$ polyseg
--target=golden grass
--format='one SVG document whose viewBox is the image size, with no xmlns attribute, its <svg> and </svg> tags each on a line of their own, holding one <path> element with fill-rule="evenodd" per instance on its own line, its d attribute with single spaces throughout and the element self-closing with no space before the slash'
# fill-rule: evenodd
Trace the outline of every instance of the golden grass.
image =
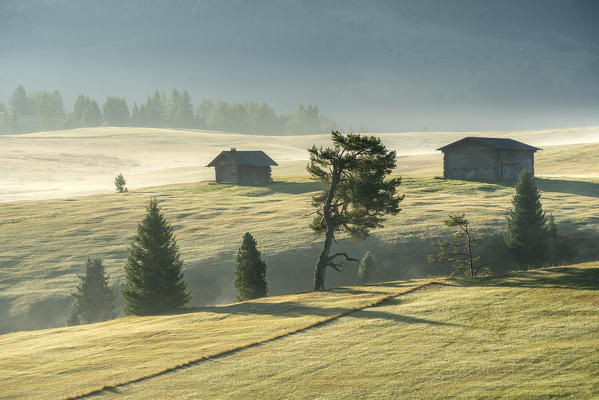
<svg viewBox="0 0 599 400">
<path fill-rule="evenodd" d="M 0 388 L 0 398 L 45 398 L 56 399 L 87 393 L 105 387 L 135 380 L 237 349 L 260 343 L 310 327 L 322 322 L 377 303 L 387 298 L 411 289 L 425 281 L 399 283 L 393 286 L 377 286 L 355 287 L 350 290 L 339 289 L 327 292 L 300 294 L 266 298 L 225 306 L 205 308 L 193 313 L 167 316 L 122 318 L 102 323 L 73 327 L 7 334 L 0 337 L 2 384 Z"/>
<path fill-rule="evenodd" d="M 436 286 L 388 301 L 377 307 L 363 309 L 327 324 L 230 355 L 144 381 L 102 392 L 97 398 L 137 399 L 184 398 L 269 399 L 286 398 L 300 399 L 425 398 L 558 398 L 589 399 L 599 395 L 599 263 L 534 271 L 476 281 L 458 280 L 448 286 Z"/>
<path fill-rule="evenodd" d="M 164 212 L 174 229 L 187 270 L 201 269 L 210 260 L 232 260 L 243 234 L 249 229 L 257 239 L 264 254 L 268 256 L 292 250 L 309 248 L 319 241 L 307 227 L 311 195 L 320 186 L 300 177 L 265 188 L 256 188 L 214 185 L 204 183 L 184 184 L 145 188 L 122 195 L 114 194 L 35 202 L 4 203 L 0 210 L 0 235 L 3 239 L 3 251 L 0 255 L 0 296 L 12 301 L 11 314 L 18 315 L 27 311 L 34 303 L 53 298 L 67 298 L 75 286 L 79 269 L 89 255 L 102 258 L 111 277 L 118 282 L 124 276 L 122 267 L 129 244 L 145 211 L 145 206 L 151 197 L 157 197 Z M 427 178 L 406 178 L 400 190 L 406 194 L 400 214 L 389 219 L 384 227 L 375 231 L 372 240 L 387 243 L 416 239 L 429 242 L 444 233 L 442 221 L 450 213 L 465 212 L 479 230 L 489 233 L 500 233 L 504 228 L 504 216 L 509 208 L 513 189 L 503 185 L 460 181 L 446 181 Z M 552 212 L 564 229 L 582 228 L 599 231 L 599 181 L 576 181 L 546 179 L 540 181 L 545 209 Z M 268 265 L 272 271 L 284 269 L 289 265 Z M 202 289 L 192 287 L 192 296 L 201 295 Z M 298 266 L 309 276 L 311 265 Z M 350 248 L 350 243 L 340 242 L 341 248 Z M 69 305 L 63 305 L 65 319 Z"/>
<path fill-rule="evenodd" d="M 212 175 L 213 170 L 203 167 L 208 159 L 222 149 L 233 145 L 239 148 L 263 148 L 282 164 L 273 171 L 278 183 L 269 188 L 243 188 L 194 182 L 142 188 L 123 195 L 109 194 L 51 200 L 0 203 L 0 236 L 3 242 L 0 257 L 0 315 L 12 318 L 8 329 L 58 326 L 66 317 L 77 274 L 88 255 L 103 258 L 112 279 L 117 282 L 123 278 L 122 264 L 148 199 L 156 197 L 175 230 L 187 271 L 220 276 L 222 281 L 215 284 L 214 293 L 192 286 L 192 294 L 197 303 L 224 302 L 231 300 L 230 265 L 243 233 L 250 230 L 258 240 L 260 248 L 267 257 L 309 249 L 319 242 L 307 228 L 311 194 L 320 188 L 305 176 L 305 148 L 313 143 L 327 144 L 328 135 L 278 137 L 140 128 L 90 128 L 15 136 L 0 136 L 0 156 L 7 160 L 0 168 L 0 176 L 4 179 L 0 191 L 19 193 L 37 180 L 50 180 L 50 186 L 79 191 L 70 183 L 99 178 L 103 174 L 104 190 L 112 191 L 112 178 L 125 167 L 142 179 L 129 181 L 132 185 L 201 179 L 200 170 Z M 498 234 L 504 229 L 504 218 L 514 189 L 502 185 L 468 182 L 434 180 L 432 176 L 441 174 L 441 154 L 421 154 L 466 134 L 465 132 L 379 134 L 388 146 L 400 152 L 398 172 L 407 178 L 400 190 L 406 194 L 401 213 L 387 221 L 384 228 L 375 231 L 372 239 L 355 246 L 344 241 L 339 244 L 362 252 L 374 243 L 398 247 L 398 264 L 417 271 L 437 237 L 445 233 L 442 222 L 448 213 L 465 212 L 477 228 L 485 233 Z M 570 232 L 576 230 L 599 231 L 599 178 L 558 178 L 540 180 L 544 207 L 555 215 L 562 228 Z M 538 175 L 599 176 L 599 143 L 549 146 L 538 153 L 536 166 Z M 577 128 L 549 131 L 490 132 L 467 133 L 473 135 L 514 137 L 536 145 L 599 141 L 599 128 Z M 269 265 L 270 271 L 282 277 L 292 271 L 303 271 L 309 277 L 311 266 L 289 257 L 287 262 Z M 273 282 L 274 293 L 310 289 L 307 280 L 296 287 L 283 286 L 281 280 Z M 407 252 L 400 248 L 401 244 L 421 239 L 421 244 Z"/>
<path fill-rule="evenodd" d="M 439 281 L 440 285 L 426 286 L 427 280 L 392 282 L 375 285 L 340 288 L 325 292 L 278 296 L 225 306 L 207 307 L 192 313 L 166 316 L 121 318 L 107 322 L 74 327 L 0 335 L 2 384 L 0 388 L 0 398 L 58 399 L 93 393 L 100 397 L 143 399 L 156 398 L 443 398 L 543 398 L 552 397 L 589 398 L 599 393 L 599 263 L 588 263 L 479 279 L 448 279 Z"/>
</svg>

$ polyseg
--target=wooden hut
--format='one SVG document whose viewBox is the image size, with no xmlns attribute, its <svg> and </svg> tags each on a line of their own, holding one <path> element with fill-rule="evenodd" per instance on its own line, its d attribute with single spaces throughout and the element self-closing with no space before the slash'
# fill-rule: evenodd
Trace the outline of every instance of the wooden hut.
<svg viewBox="0 0 599 400">
<path fill-rule="evenodd" d="M 499 181 L 504 180 L 516 180 L 522 170 L 527 169 L 534 175 L 534 153 L 540 149 L 512 139 L 472 137 L 467 137 L 437 149 L 443 152 L 443 160 L 444 178 L 453 179 L 465 179 Z"/>
<path fill-rule="evenodd" d="M 215 167 L 216 183 L 222 183 L 244 185 L 265 185 L 272 182 L 271 173 L 271 166 L 277 166 L 277 163 L 262 151 L 238 151 L 234 148 L 228 151 L 223 151 L 213 160 L 206 167 Z"/>
</svg>

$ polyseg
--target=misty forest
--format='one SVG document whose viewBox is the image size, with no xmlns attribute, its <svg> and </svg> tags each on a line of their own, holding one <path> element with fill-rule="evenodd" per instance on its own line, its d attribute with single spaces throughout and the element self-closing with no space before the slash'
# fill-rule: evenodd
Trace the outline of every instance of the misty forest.
<svg viewBox="0 0 599 400">
<path fill-rule="evenodd" d="M 5 0 L 0 2 L 0 341 L 4 376 L 0 399 L 169 398 L 351 399 L 456 398 L 594 398 L 599 396 L 599 2 L 592 0 L 377 0 L 371 1 L 235 0 Z"/>
</svg>

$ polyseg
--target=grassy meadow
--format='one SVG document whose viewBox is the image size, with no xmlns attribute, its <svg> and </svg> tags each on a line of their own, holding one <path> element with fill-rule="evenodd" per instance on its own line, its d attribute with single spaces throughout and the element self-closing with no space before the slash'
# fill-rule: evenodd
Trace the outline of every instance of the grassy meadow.
<svg viewBox="0 0 599 400">
<path fill-rule="evenodd" d="M 37 156 L 15 153 L 14 157 L 23 157 L 21 168 L 14 164 L 17 176 L 25 165 L 43 167 L 62 143 L 72 155 L 78 155 L 73 143 L 81 140 L 80 149 L 90 159 L 78 174 L 109 162 L 95 159 L 91 151 L 107 155 L 112 140 L 115 155 L 130 151 L 129 159 L 140 161 L 143 157 L 158 163 L 151 154 L 165 147 L 165 158 L 171 152 L 182 151 L 179 163 L 191 162 L 190 154 L 200 141 L 208 142 L 198 158 L 215 154 L 230 143 L 238 148 L 263 148 L 282 164 L 274 169 L 275 183 L 269 187 L 260 188 L 214 185 L 207 182 L 188 182 L 135 189 L 125 194 L 110 193 L 66 198 L 0 203 L 0 234 L 2 246 L 0 263 L 0 331 L 62 326 L 68 315 L 78 272 L 88 256 L 102 258 L 115 286 L 123 279 L 123 265 L 129 244 L 150 198 L 156 198 L 174 229 L 185 264 L 185 272 L 194 305 L 227 303 L 233 299 L 233 259 L 243 234 L 249 230 L 255 236 L 268 264 L 268 278 L 271 294 L 300 292 L 311 289 L 312 271 L 321 240 L 308 230 L 311 196 L 321 188 L 304 174 L 304 150 L 311 142 L 326 144 L 326 135 L 266 138 L 248 135 L 127 128 L 98 128 L 15 136 L 0 139 L 15 147 L 39 142 Z M 451 140 L 456 133 L 381 134 L 390 148 L 408 148 L 412 155 L 400 155 L 397 173 L 405 177 L 400 191 L 406 195 L 400 214 L 391 218 L 366 241 L 355 243 L 342 239 L 337 246 L 359 257 L 370 248 L 378 261 L 376 280 L 382 280 L 444 275 L 451 272 L 447 265 L 426 263 L 426 256 L 436 251 L 435 242 L 447 232 L 441 223 L 448 213 L 465 212 L 485 238 L 481 245 L 482 261 L 499 273 L 509 265 L 509 255 L 501 253 L 501 237 L 513 190 L 511 185 L 434 179 L 440 174 L 441 156 L 424 152 Z M 599 144 L 553 144 L 537 154 L 536 168 L 542 192 L 544 208 L 555 216 L 561 231 L 572 236 L 579 251 L 578 260 L 597 259 L 596 243 L 599 222 Z M 559 132 L 562 141 L 579 142 L 596 140 L 597 128 L 520 132 L 524 139 L 534 143 L 544 140 L 555 143 Z M 352 284 L 357 267 L 350 264 L 343 273 L 330 272 L 327 276 L 327 285 Z M 51 169 L 55 177 L 67 186 L 68 176 Z M 129 147 L 135 135 L 142 149 L 138 153 Z M 177 166 L 175 170 L 204 169 L 205 161 L 193 168 Z M 168 169 L 154 172 L 173 178 Z M 105 183 L 112 192 L 112 174 Z M 62 163 L 71 165 L 67 156 Z M 146 170 L 148 180 L 153 170 Z"/>
<path fill-rule="evenodd" d="M 110 193 L 113 189 L 113 178 L 121 172 L 126 176 L 130 189 L 178 183 L 183 183 L 214 179 L 214 170 L 205 167 L 220 151 L 233 147 L 243 150 L 264 150 L 281 166 L 273 169 L 274 176 L 303 174 L 307 153 L 306 148 L 312 145 L 328 145 L 331 135 L 268 136 L 188 130 L 138 128 L 98 127 L 17 135 L 0 135 L 0 198 L 0 202 L 70 197 L 85 194 Z M 546 149 L 537 156 L 555 151 L 562 152 L 561 146 L 599 145 L 599 126 L 565 129 L 521 131 L 377 133 L 388 147 L 400 155 L 398 174 L 414 174 L 433 176 L 442 174 L 440 153 L 435 149 L 466 136 L 508 137 Z M 567 172 L 588 177 L 599 177 L 599 168 L 592 150 L 586 151 L 574 148 L 570 154 L 586 155 L 578 161 L 583 171 L 574 168 Z M 542 172 L 544 165 L 555 164 L 552 156 L 540 165 L 540 172 L 555 175 L 555 171 Z M 565 159 L 567 164 L 574 167 L 572 159 Z M 565 170 L 557 175 L 564 176 Z"/>
<path fill-rule="evenodd" d="M 390 218 L 366 240 L 354 243 L 341 236 L 333 249 L 359 257 L 370 249 L 378 262 L 373 285 L 354 287 L 357 265 L 349 264 L 343 272 L 328 271 L 326 281 L 328 291 L 311 294 L 312 271 L 322 240 L 308 230 L 311 197 L 323 188 L 305 175 L 306 146 L 328 144 L 328 135 L 273 137 L 208 132 L 128 128 L 95 128 L 0 137 L 0 156 L 7 160 L 0 168 L 0 334 L 1 398 L 34 398 L 63 399 L 83 395 L 137 399 L 164 398 L 457 398 L 590 398 L 599 394 L 599 264 L 593 262 L 553 268 L 505 273 L 518 267 L 502 245 L 505 221 L 514 191 L 513 184 L 439 179 L 442 157 L 433 149 L 462 137 L 464 133 L 421 133 L 379 134 L 390 149 L 399 150 L 399 164 L 395 174 L 403 177 L 401 213 Z M 193 299 L 188 313 L 153 317 L 123 317 L 97 324 L 65 327 L 80 269 L 88 256 L 102 258 L 115 288 L 123 282 L 123 263 L 149 199 L 155 197 L 174 230 L 184 262 L 184 274 Z M 599 127 L 548 131 L 478 132 L 467 135 L 512 137 L 544 148 L 536 157 L 536 173 L 544 209 L 555 216 L 560 231 L 577 253 L 570 262 L 599 260 Z M 447 278 L 452 269 L 446 264 L 427 264 L 427 255 L 437 252 L 436 242 L 450 233 L 442 223 L 449 213 L 465 213 L 483 239 L 477 250 L 482 262 L 496 274 L 482 279 Z M 266 188 L 211 184 L 213 170 L 203 167 L 220 149 L 263 149 L 281 165 L 273 170 L 275 182 Z M 233 304 L 233 259 L 246 230 L 253 234 L 268 265 L 267 276 L 271 297 Z M 121 171 L 129 181 L 129 193 L 113 193 L 113 177 Z"/>
<path fill-rule="evenodd" d="M 591 398 L 599 393 L 599 290 L 599 263 L 577 265 L 522 272 L 474 280 L 454 278 L 400 281 L 364 286 L 342 287 L 324 292 L 277 296 L 231 305 L 202 308 L 186 314 L 150 317 L 130 317 L 89 325 L 0 335 L 0 346 L 4 356 L 0 361 L 3 377 L 0 398 L 36 398 L 59 399 L 89 394 L 94 398 L 300 398 L 500 398 Z"/>
<path fill-rule="evenodd" d="M 185 272 L 192 295 L 192 304 L 214 304 L 232 301 L 233 295 L 233 259 L 244 232 L 250 230 L 257 240 L 269 267 L 267 276 L 272 294 L 310 290 L 312 270 L 320 242 L 308 229 L 310 198 L 320 185 L 303 178 L 290 178 L 266 188 L 241 187 L 203 183 L 181 184 L 141 189 L 124 194 L 99 195 L 57 200 L 4 203 L 0 209 L 0 232 L 3 238 L 3 251 L 0 257 L 0 281 L 5 315 L 12 316 L 12 325 L 20 328 L 60 326 L 67 317 L 71 301 L 70 294 L 78 280 L 77 275 L 87 256 L 102 257 L 113 282 L 122 281 L 124 260 L 130 243 L 150 198 L 156 197 L 173 227 L 185 262 Z M 355 243 L 342 239 L 337 246 L 360 257 L 369 248 L 379 260 L 377 280 L 447 273 L 442 265 L 427 265 L 426 256 L 436 250 L 434 243 L 445 231 L 441 221 L 451 212 L 466 212 L 479 231 L 489 238 L 487 245 L 492 247 L 504 228 L 504 217 L 510 205 L 513 187 L 497 184 L 441 180 L 430 178 L 406 177 L 401 189 L 406 196 L 400 214 L 391 218 L 366 241 Z M 583 258 L 593 254 L 595 237 L 588 232 L 599 230 L 599 181 L 576 181 L 557 179 L 540 179 L 544 207 L 555 215 L 561 231 L 578 236 Z M 352 283 L 357 266 L 351 264 L 343 273 L 329 272 L 328 285 Z M 483 257 L 483 262 L 494 263 L 487 257 Z"/>
</svg>

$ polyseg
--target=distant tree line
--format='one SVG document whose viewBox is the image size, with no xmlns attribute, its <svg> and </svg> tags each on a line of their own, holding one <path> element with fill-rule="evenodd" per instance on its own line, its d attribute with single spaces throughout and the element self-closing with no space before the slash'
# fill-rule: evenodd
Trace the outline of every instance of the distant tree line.
<svg viewBox="0 0 599 400">
<path fill-rule="evenodd" d="M 246 102 L 232 103 L 221 101 L 204 100 L 194 107 L 189 92 L 173 89 L 169 95 L 157 90 L 148 96 L 145 103 L 141 104 L 134 103 L 130 109 L 124 98 L 108 96 L 102 105 L 94 99 L 82 94 L 76 100 L 71 112 L 66 112 L 60 91 L 47 92 L 41 91 L 27 93 L 23 86 L 18 86 L 10 98 L 7 105 L 0 103 L 0 133 L 17 133 L 34 131 L 104 126 L 138 126 L 143 127 L 197 129 L 278 135 L 322 133 L 337 129 L 335 122 L 321 113 L 316 106 L 301 106 L 294 112 L 290 112 L 279 115 L 265 102 Z"/>
</svg>

